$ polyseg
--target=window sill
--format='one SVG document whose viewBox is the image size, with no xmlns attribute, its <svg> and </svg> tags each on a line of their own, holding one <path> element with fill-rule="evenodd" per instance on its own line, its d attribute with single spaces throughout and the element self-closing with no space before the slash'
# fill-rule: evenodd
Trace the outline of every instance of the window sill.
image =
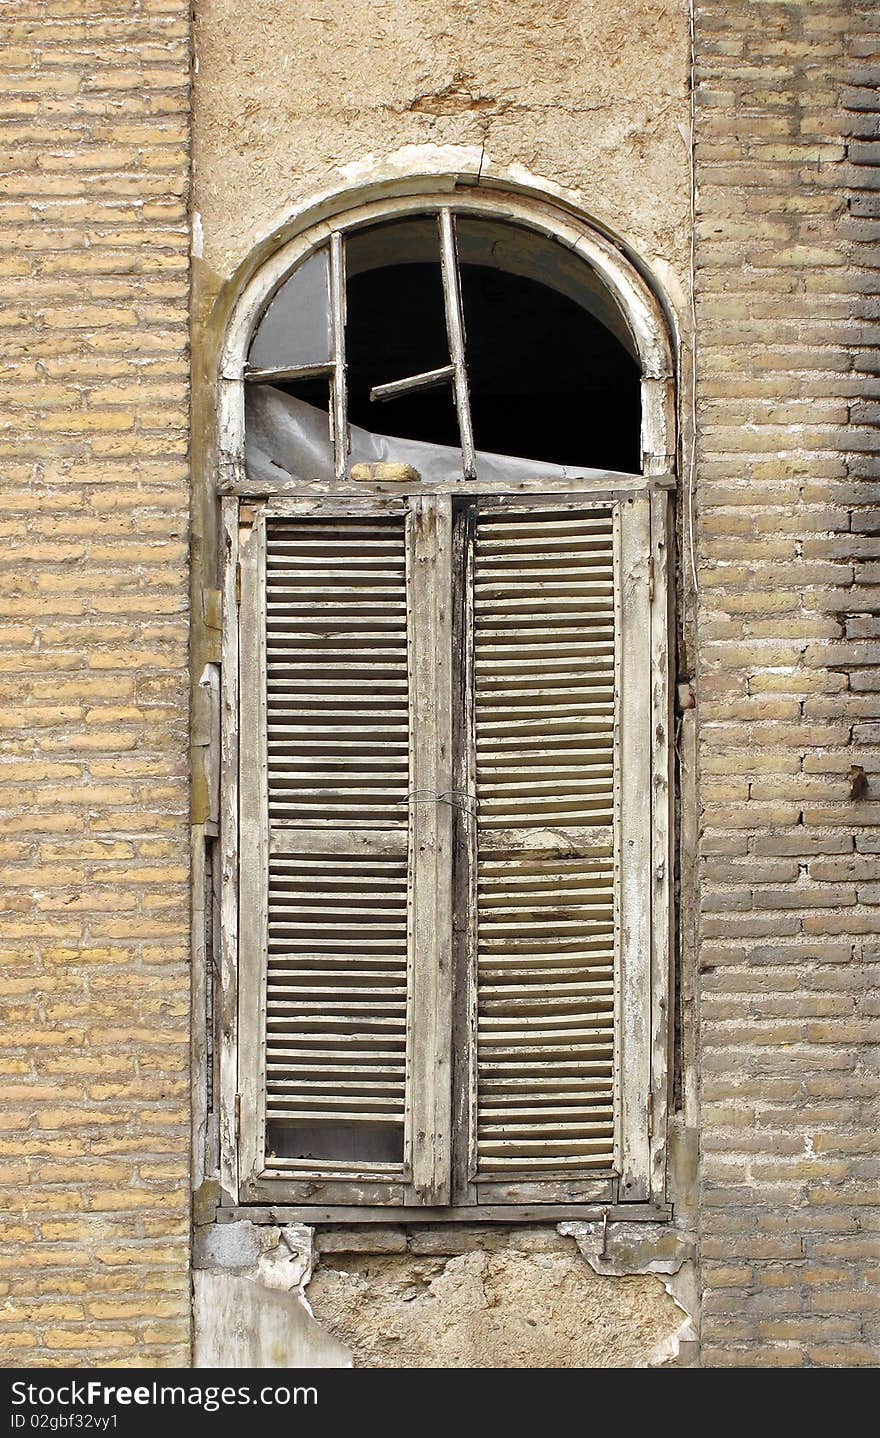
<svg viewBox="0 0 880 1438">
<path fill-rule="evenodd" d="M 216 1222 L 233 1223 L 246 1219 L 255 1224 L 271 1224 L 283 1226 L 296 1223 L 312 1226 L 327 1224 L 402 1224 L 473 1223 L 477 1222 L 508 1223 L 573 1220 L 596 1221 L 606 1215 L 609 1222 L 641 1222 L 664 1223 L 673 1220 L 672 1204 L 650 1203 L 567 1203 L 473 1205 L 430 1208 L 336 1205 L 251 1205 L 220 1207 L 216 1213 Z"/>
</svg>

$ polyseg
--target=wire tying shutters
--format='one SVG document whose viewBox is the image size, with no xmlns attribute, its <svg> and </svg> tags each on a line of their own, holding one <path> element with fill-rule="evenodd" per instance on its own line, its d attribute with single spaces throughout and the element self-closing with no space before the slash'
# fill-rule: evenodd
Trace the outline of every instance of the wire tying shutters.
<svg viewBox="0 0 880 1438">
<path fill-rule="evenodd" d="M 612 509 L 478 511 L 474 545 L 474 645 L 477 835 L 477 1178 L 535 1178 L 610 1170 L 613 1161 L 615 904 L 614 899 L 615 551 Z"/>
</svg>

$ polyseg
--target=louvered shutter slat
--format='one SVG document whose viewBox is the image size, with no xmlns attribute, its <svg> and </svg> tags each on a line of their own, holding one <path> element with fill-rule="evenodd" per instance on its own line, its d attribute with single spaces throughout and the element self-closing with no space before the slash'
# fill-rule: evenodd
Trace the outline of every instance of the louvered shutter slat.
<svg viewBox="0 0 880 1438">
<path fill-rule="evenodd" d="M 615 547 L 612 509 L 596 507 L 580 512 L 477 512 L 473 565 L 475 770 L 477 798 L 477 1180 L 587 1175 L 612 1169 L 614 1135 L 614 891 Z"/>
<path fill-rule="evenodd" d="M 406 562 L 403 518 L 273 520 L 266 527 L 266 680 L 268 797 L 270 838 L 265 1036 L 265 1094 L 269 1164 L 275 1169 L 342 1178 L 354 1171 L 381 1176 L 402 1164 L 407 1053 L 409 701 Z"/>
</svg>

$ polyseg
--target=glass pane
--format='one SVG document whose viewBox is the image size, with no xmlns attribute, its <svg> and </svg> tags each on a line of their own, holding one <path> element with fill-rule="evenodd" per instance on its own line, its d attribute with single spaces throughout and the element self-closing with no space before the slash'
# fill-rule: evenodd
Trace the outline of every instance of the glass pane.
<svg viewBox="0 0 880 1438">
<path fill-rule="evenodd" d="M 347 275 L 346 352 L 350 423 L 372 432 L 458 447 L 459 436 L 450 383 L 446 383 L 379 402 L 369 399 L 374 386 L 417 376 L 447 366 L 450 362 L 441 271 L 439 231 L 435 216 L 380 224 L 351 234 L 346 241 Z"/>
<path fill-rule="evenodd" d="M 249 352 L 248 364 L 255 369 L 295 368 L 331 364 L 333 358 L 330 291 L 329 249 L 325 247 L 313 254 L 290 275 L 275 294 L 258 326 Z"/>
</svg>

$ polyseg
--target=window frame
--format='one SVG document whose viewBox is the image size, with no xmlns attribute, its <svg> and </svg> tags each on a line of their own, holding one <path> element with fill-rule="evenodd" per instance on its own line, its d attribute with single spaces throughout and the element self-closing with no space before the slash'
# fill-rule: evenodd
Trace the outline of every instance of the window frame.
<svg viewBox="0 0 880 1438">
<path fill-rule="evenodd" d="M 249 481 L 244 469 L 243 397 L 245 358 L 253 329 L 274 292 L 296 263 L 328 240 L 328 226 L 298 235 L 270 257 L 241 296 L 227 333 L 218 404 L 223 573 L 221 797 L 220 1136 L 222 1185 L 235 1202 L 247 1205 L 269 1204 L 308 1217 L 418 1221 L 428 1217 L 509 1220 L 521 1215 L 586 1216 L 604 1208 L 630 1217 L 663 1216 L 665 1201 L 666 1112 L 671 1051 L 671 987 L 673 826 L 671 769 L 672 527 L 670 491 L 675 487 L 671 451 L 672 385 L 671 362 L 659 305 L 640 276 L 609 242 L 581 223 L 574 243 L 589 264 L 601 256 L 603 278 L 614 273 L 613 289 L 634 332 L 640 330 L 643 473 L 632 476 L 596 470 L 565 486 L 539 481 L 518 487 L 534 497 L 634 505 L 644 514 L 641 549 L 633 557 L 633 581 L 644 585 L 650 618 L 648 647 L 651 724 L 647 759 L 652 888 L 652 914 L 647 970 L 639 981 L 644 1029 L 640 1041 L 649 1057 L 649 1076 L 624 1102 L 645 1107 L 646 1121 L 624 1140 L 631 1150 L 620 1184 L 598 1183 L 572 1201 L 460 1204 L 460 1190 L 438 1208 L 378 1203 L 366 1187 L 353 1207 L 350 1191 L 313 1200 L 305 1188 L 293 1191 L 287 1180 L 254 1176 L 256 1155 L 249 1115 L 254 1111 L 254 1084 L 240 1053 L 254 1041 L 241 1024 L 238 945 L 243 940 L 242 974 L 246 976 L 248 889 L 236 891 L 240 861 L 239 802 L 245 813 L 254 772 L 239 751 L 239 704 L 260 702 L 239 668 L 240 599 L 247 598 L 248 556 L 240 542 L 242 514 L 251 524 L 261 516 L 366 504 L 382 506 L 402 502 L 401 486 L 355 484 L 342 476 L 330 485 L 283 483 L 271 490 Z M 572 228 L 571 218 L 520 202 L 502 208 L 474 194 L 455 198 L 453 208 L 489 218 L 524 221 L 555 237 Z M 409 214 L 436 212 L 450 201 L 416 195 L 375 203 L 346 217 L 344 227 Z M 431 494 L 503 493 L 505 487 L 467 480 L 429 488 Z M 629 1021 L 624 1004 L 620 1031 L 623 1045 Z M 633 1087 L 622 1073 L 622 1089 Z"/>
</svg>

